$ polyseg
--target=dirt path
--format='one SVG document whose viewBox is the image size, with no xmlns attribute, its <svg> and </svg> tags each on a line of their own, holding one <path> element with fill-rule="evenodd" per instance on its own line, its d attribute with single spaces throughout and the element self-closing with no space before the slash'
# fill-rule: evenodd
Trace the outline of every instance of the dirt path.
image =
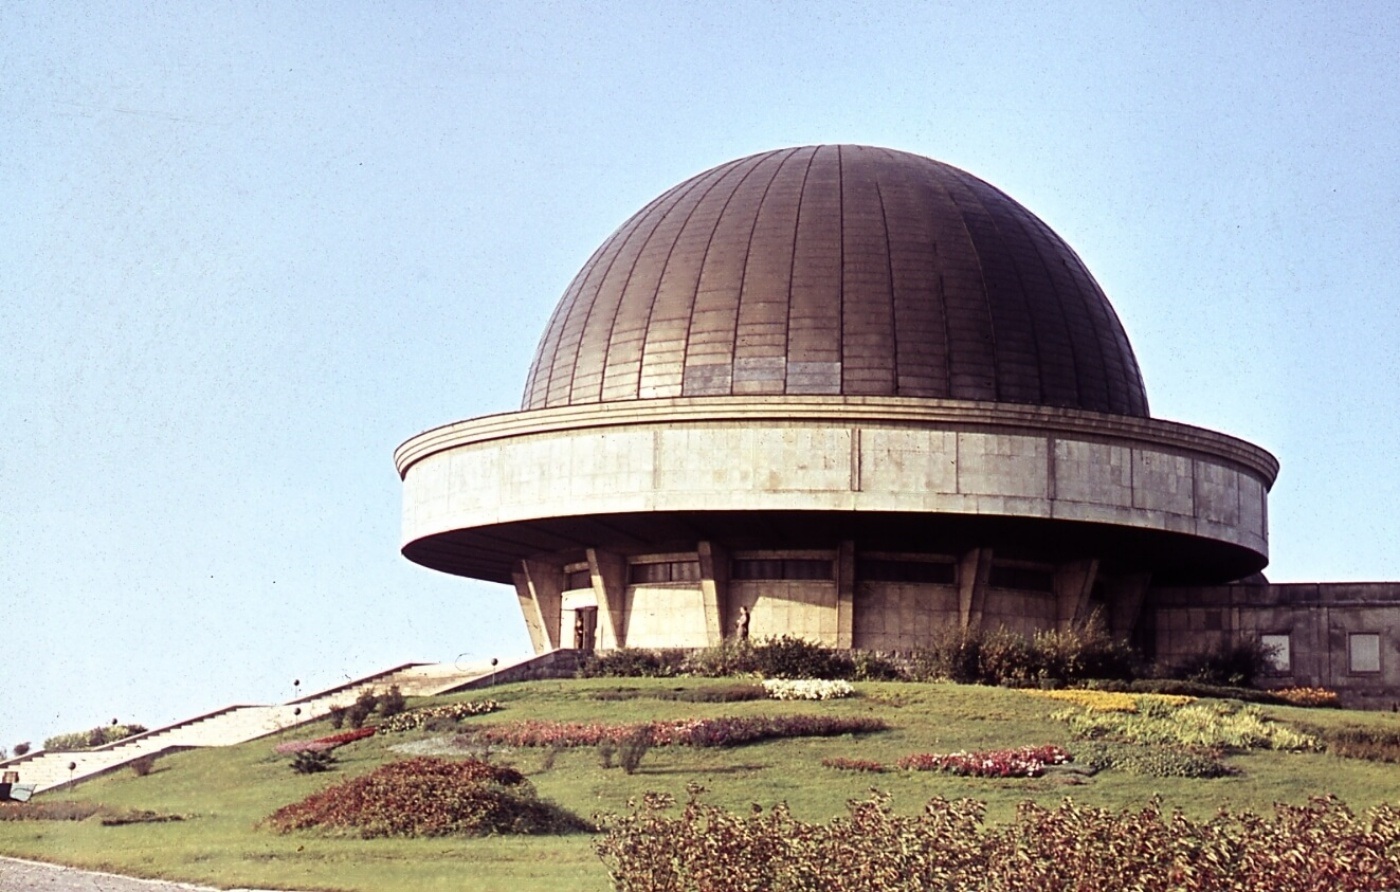
<svg viewBox="0 0 1400 892">
<path fill-rule="evenodd" d="M 0 892 L 218 892 L 212 887 L 164 881 L 140 879 L 31 861 L 0 857 Z M 231 892 L 255 892 L 255 890 L 231 890 Z"/>
</svg>

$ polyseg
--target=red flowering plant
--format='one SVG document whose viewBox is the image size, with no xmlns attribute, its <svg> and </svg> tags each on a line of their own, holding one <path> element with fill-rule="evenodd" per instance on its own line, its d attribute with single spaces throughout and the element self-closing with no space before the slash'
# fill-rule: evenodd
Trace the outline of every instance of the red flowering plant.
<svg viewBox="0 0 1400 892">
<path fill-rule="evenodd" d="M 898 767 L 908 770 L 927 771 L 939 771 L 962 776 L 983 777 L 1038 777 L 1043 775 L 1047 765 L 1058 765 L 1072 761 L 1071 753 L 1054 745 L 1006 750 L 967 752 L 957 752 L 949 754 L 922 753 L 907 756 L 899 760 Z"/>
<path fill-rule="evenodd" d="M 363 727 L 311 740 L 296 740 L 284 742 L 274 747 L 275 752 L 282 755 L 300 752 L 319 752 L 328 751 L 340 746 L 371 736 L 377 732 L 375 727 Z"/>
</svg>

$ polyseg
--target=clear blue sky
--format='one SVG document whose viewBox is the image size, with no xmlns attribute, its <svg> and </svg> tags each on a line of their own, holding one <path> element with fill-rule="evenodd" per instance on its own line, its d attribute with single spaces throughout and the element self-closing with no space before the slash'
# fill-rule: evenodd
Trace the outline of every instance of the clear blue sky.
<svg viewBox="0 0 1400 892">
<path fill-rule="evenodd" d="M 80 3 L 0 2 L 0 614 L 0 746 L 118 719 L 154 726 L 235 702 L 270 702 L 405 661 L 520 656 L 529 645 L 510 590 L 422 571 L 398 556 L 399 484 L 390 459 L 395 445 L 426 427 L 516 407 L 537 336 L 570 277 L 614 227 L 662 190 L 701 170 L 752 152 L 794 144 L 856 142 L 897 147 L 957 164 L 1002 187 L 1077 248 L 1115 304 L 1142 362 L 1154 415 L 1234 433 L 1276 452 L 1284 466 L 1271 500 L 1275 580 L 1400 579 L 1400 411 L 1400 8 L 1391 3 L 735 3 Z"/>
</svg>

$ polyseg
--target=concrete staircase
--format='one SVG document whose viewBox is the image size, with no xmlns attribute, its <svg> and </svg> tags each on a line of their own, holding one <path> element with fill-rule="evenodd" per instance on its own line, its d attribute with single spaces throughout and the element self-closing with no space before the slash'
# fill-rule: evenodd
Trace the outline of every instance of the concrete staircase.
<svg viewBox="0 0 1400 892">
<path fill-rule="evenodd" d="M 235 705 L 97 748 L 78 751 L 38 751 L 0 763 L 0 771 L 18 771 L 20 784 L 35 784 L 37 793 L 72 784 L 119 768 L 141 757 L 191 748 L 235 745 L 322 718 L 335 708 L 351 705 L 363 690 L 383 693 L 396 684 L 405 696 L 429 696 L 457 689 L 493 672 L 489 664 L 464 665 L 446 664 L 407 664 L 287 703 L 269 706 Z"/>
</svg>

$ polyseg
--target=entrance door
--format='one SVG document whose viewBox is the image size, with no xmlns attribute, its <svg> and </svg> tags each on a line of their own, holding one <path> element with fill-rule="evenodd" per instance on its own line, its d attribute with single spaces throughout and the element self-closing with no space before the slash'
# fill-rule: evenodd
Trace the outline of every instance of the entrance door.
<svg viewBox="0 0 1400 892">
<path fill-rule="evenodd" d="M 596 648 L 596 633 L 598 608 L 594 607 L 581 607 L 574 610 L 575 617 L 574 628 L 574 646 L 576 650 L 591 651 Z"/>
</svg>

